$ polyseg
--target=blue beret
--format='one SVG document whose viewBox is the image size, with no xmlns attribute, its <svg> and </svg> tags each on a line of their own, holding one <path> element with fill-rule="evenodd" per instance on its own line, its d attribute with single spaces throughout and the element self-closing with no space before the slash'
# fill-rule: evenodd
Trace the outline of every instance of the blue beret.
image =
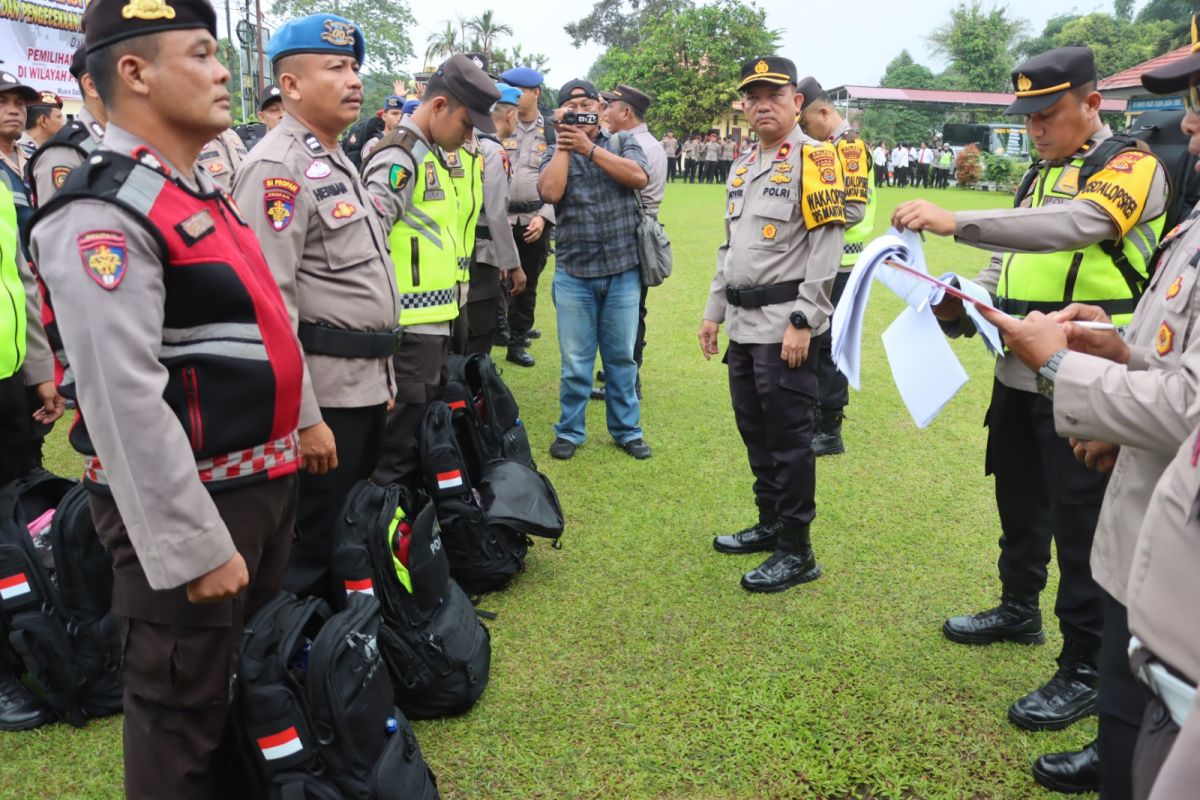
<svg viewBox="0 0 1200 800">
<path fill-rule="evenodd" d="M 418 108 L 421 102 L 420 100 L 414 99 L 405 102 L 403 106 L 403 114 L 410 115 Z"/>
<path fill-rule="evenodd" d="M 541 73 L 534 69 L 526 67 L 516 67 L 503 72 L 500 77 L 507 84 L 511 86 L 523 88 L 538 88 L 544 83 L 544 79 Z"/>
<path fill-rule="evenodd" d="M 359 27 L 348 20 L 332 14 L 315 14 L 285 22 L 270 39 L 267 48 L 268 58 L 273 62 L 280 58 L 288 55 L 308 53 L 329 53 L 351 56 L 362 66 L 365 56 L 365 41 Z"/>
<path fill-rule="evenodd" d="M 520 89 L 504 83 L 496 83 L 497 88 L 500 92 L 500 98 L 497 102 L 501 104 L 518 105 L 522 94 Z"/>
<path fill-rule="evenodd" d="M 385 98 L 383 106 L 385 110 L 402 109 L 405 101 L 397 95 L 392 95 Z"/>
</svg>

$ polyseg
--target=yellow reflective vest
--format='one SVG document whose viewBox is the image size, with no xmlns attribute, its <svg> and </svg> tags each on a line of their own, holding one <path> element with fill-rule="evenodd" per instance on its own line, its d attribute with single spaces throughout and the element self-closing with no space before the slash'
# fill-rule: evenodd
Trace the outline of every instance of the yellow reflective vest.
<svg viewBox="0 0 1200 800">
<path fill-rule="evenodd" d="M 458 317 L 459 247 L 457 236 L 460 229 L 457 196 L 449 169 L 428 146 L 417 137 L 410 133 L 399 136 L 391 146 L 404 147 L 412 156 L 418 173 L 410 178 L 402 174 L 403 167 L 393 165 L 390 183 L 399 188 L 407 178 L 412 181 L 413 199 L 408 212 L 396 222 L 389 234 L 391 257 L 394 264 L 401 309 L 399 323 L 403 326 L 450 321 Z"/>
<path fill-rule="evenodd" d="M 846 268 L 854 266 L 867 241 L 873 233 L 877 195 L 870 188 L 871 157 L 865 141 L 852 131 L 848 131 L 836 144 L 842 168 L 847 204 L 857 202 L 865 204 L 865 216 L 859 223 L 845 230 L 841 267 Z"/>
<path fill-rule="evenodd" d="M 18 230 L 16 213 L 12 191 L 0 180 L 0 379 L 10 378 L 18 372 L 24 361 L 26 350 L 26 295 L 17 264 Z"/>
<path fill-rule="evenodd" d="M 1118 243 L 1111 240 L 1093 244 L 1081 250 L 1041 254 L 1011 254 L 1006 261 L 997 289 L 1001 309 L 1020 318 L 1035 310 L 1045 313 L 1060 309 L 1075 301 L 1102 306 L 1117 326 L 1127 326 L 1148 280 L 1149 264 L 1163 232 L 1166 211 L 1152 219 L 1131 218 L 1126 225 L 1114 218 L 1124 234 Z M 1102 169 L 1080 187 L 1076 176 L 1085 159 L 1076 157 L 1068 164 L 1050 168 L 1034 183 L 1031 207 L 1035 208 L 1093 195 L 1101 199 L 1100 206 L 1111 214 L 1113 192 L 1124 192 L 1123 204 L 1143 203 L 1158 160 L 1146 163 L 1138 169 L 1146 188 L 1140 191 L 1131 185 L 1128 191 L 1115 185 L 1125 173 L 1120 169 Z M 1154 159 L 1149 153 L 1136 153 L 1128 159 Z M 1126 158 L 1124 152 L 1108 164 Z"/>
<path fill-rule="evenodd" d="M 477 143 L 473 143 L 445 155 L 452 181 L 456 188 L 459 216 L 459 224 L 456 230 L 456 241 L 459 245 L 458 253 L 459 282 L 469 283 L 469 269 L 476 242 L 475 230 L 483 207 L 483 179 L 484 163 L 483 154 Z"/>
</svg>

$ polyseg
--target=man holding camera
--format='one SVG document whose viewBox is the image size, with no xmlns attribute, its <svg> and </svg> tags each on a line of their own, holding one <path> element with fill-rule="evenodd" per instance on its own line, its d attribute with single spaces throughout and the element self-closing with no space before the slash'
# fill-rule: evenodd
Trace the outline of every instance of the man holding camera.
<svg viewBox="0 0 1200 800">
<path fill-rule="evenodd" d="M 640 429 L 640 406 L 635 389 L 637 368 L 634 358 L 641 284 L 637 238 L 637 192 L 647 185 L 649 169 L 643 150 L 633 137 L 608 135 L 599 128 L 600 97 L 592 83 L 576 79 L 565 84 L 559 92 L 560 109 L 554 114 L 557 142 L 548 148 L 542 160 L 538 191 L 544 201 L 554 204 L 557 223 L 557 266 L 552 289 L 558 321 L 561 362 L 560 400 L 561 414 L 549 453 L 556 459 L 570 459 L 586 438 L 585 419 L 597 347 L 605 365 L 607 388 L 606 412 L 609 434 L 632 457 L 644 460 L 652 455 Z"/>
</svg>

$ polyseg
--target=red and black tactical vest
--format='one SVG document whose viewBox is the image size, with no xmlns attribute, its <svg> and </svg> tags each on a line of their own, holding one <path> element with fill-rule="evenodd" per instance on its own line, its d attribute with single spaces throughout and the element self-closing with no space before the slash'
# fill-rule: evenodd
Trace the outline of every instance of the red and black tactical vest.
<svg viewBox="0 0 1200 800">
<path fill-rule="evenodd" d="M 300 347 L 276 282 L 265 261 L 257 239 L 225 192 L 198 193 L 173 178 L 146 148 L 138 148 L 138 160 L 110 151 L 98 151 L 70 174 L 62 188 L 36 213 L 30 231 L 45 216 L 75 200 L 97 199 L 112 203 L 139 220 L 160 247 L 165 293 L 164 319 L 159 360 L 169 375 L 163 397 L 190 439 L 200 478 L 212 491 L 292 474 L 299 468 L 298 426 L 303 365 Z M 80 235 L 80 255 L 86 265 L 95 262 L 103 280 L 121 279 L 110 271 L 124 269 L 121 231 L 93 231 Z M 70 432 L 71 444 L 86 457 L 84 479 L 90 488 L 107 486 L 106 474 L 86 430 L 84 406 Z M 67 351 L 59 389 L 65 398 L 77 398 Z M 52 341 L 55 350 L 63 356 L 60 341 Z M 47 291 L 47 305 L 53 306 L 51 291 Z"/>
</svg>

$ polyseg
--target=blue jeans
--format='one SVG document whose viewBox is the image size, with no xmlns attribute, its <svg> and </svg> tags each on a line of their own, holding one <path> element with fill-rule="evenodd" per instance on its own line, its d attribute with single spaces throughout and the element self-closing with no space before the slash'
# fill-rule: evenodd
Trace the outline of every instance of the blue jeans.
<svg viewBox="0 0 1200 800">
<path fill-rule="evenodd" d="M 637 369 L 634 359 L 634 346 L 637 334 L 641 285 L 640 271 L 634 268 L 618 274 L 599 278 L 578 278 L 558 269 L 554 273 L 552 295 L 556 310 L 561 363 L 560 398 L 561 418 L 554 428 L 556 436 L 581 445 L 586 439 L 585 415 L 593 382 L 593 372 L 598 348 L 603 361 L 605 373 L 607 427 L 612 438 L 621 445 L 644 436 L 640 427 L 640 406 L 635 389 Z"/>
</svg>

